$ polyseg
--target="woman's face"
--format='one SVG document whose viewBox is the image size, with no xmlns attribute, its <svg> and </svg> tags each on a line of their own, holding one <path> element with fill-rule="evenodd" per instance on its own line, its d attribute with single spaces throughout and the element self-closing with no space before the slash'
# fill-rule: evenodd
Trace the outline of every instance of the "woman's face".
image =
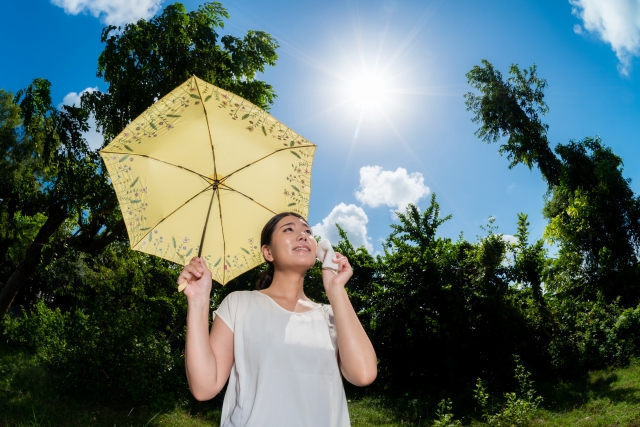
<svg viewBox="0 0 640 427">
<path fill-rule="evenodd" d="M 271 261 L 277 269 L 290 269 L 290 268 L 307 270 L 315 264 L 317 244 L 313 236 L 311 229 L 305 220 L 294 216 L 286 216 L 280 220 L 276 226 L 271 239 L 271 244 L 263 246 L 262 250 L 264 256 L 267 261 Z"/>
</svg>

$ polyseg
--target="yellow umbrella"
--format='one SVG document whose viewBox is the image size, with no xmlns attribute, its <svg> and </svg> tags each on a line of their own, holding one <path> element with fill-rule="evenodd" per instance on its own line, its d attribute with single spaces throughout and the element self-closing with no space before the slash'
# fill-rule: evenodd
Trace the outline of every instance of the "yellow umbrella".
<svg viewBox="0 0 640 427">
<path fill-rule="evenodd" d="M 125 130 L 100 152 L 117 195 L 132 248 L 184 265 L 195 255 L 203 256 L 213 275 L 213 279 L 223 285 L 240 274 L 264 262 L 259 245 L 261 228 L 274 214 L 291 210 L 307 218 L 312 164 L 316 146 L 288 128 L 263 110 L 240 97 L 201 80 L 194 76 L 161 99 L 128 125 Z"/>
</svg>

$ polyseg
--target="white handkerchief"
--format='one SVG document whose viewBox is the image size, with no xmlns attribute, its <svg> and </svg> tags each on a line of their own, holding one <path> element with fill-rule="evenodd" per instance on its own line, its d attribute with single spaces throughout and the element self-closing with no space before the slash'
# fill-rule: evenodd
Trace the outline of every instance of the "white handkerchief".
<svg viewBox="0 0 640 427">
<path fill-rule="evenodd" d="M 317 250 L 317 258 L 322 264 L 322 269 L 330 269 L 337 275 L 338 265 L 332 262 L 336 257 L 335 253 L 329 241 L 323 239 L 318 243 Z"/>
</svg>

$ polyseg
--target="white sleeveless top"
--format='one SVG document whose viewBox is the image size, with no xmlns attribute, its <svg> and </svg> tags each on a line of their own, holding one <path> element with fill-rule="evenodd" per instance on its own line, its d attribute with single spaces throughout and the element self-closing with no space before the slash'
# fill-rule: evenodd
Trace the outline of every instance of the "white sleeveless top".
<svg viewBox="0 0 640 427">
<path fill-rule="evenodd" d="M 226 323 L 234 334 L 234 360 L 222 409 L 221 427 L 350 427 L 347 404 L 337 357 L 337 339 L 331 306 L 323 305 L 303 313 L 294 313 L 283 308 L 270 297 L 258 291 L 238 291 L 228 295 L 214 313 Z"/>
</svg>

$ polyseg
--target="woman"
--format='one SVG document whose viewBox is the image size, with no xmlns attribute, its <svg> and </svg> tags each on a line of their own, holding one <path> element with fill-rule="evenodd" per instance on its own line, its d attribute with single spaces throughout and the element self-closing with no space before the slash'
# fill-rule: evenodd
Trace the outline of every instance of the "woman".
<svg viewBox="0 0 640 427">
<path fill-rule="evenodd" d="M 317 244 L 307 223 L 299 214 L 282 213 L 275 216 L 264 226 L 261 236 L 262 253 L 270 268 L 260 277 L 257 291 L 233 292 L 225 298 L 216 312 L 210 334 L 208 330 L 208 318 L 212 275 L 201 258 L 193 258 L 180 274 L 178 283 L 188 282 L 184 292 L 188 299 L 187 331 L 185 355 L 187 377 L 192 394 L 199 400 L 211 399 L 229 382 L 223 405 L 221 426 L 262 426 L 293 427 L 316 426 L 336 427 L 350 426 L 341 374 L 352 384 L 362 387 L 372 383 L 377 374 L 377 362 L 375 352 L 351 305 L 344 287 L 353 272 L 346 257 L 336 253 L 337 274 L 330 270 L 322 270 L 323 282 L 330 306 L 310 301 L 303 292 L 304 274 L 315 264 Z"/>
</svg>

